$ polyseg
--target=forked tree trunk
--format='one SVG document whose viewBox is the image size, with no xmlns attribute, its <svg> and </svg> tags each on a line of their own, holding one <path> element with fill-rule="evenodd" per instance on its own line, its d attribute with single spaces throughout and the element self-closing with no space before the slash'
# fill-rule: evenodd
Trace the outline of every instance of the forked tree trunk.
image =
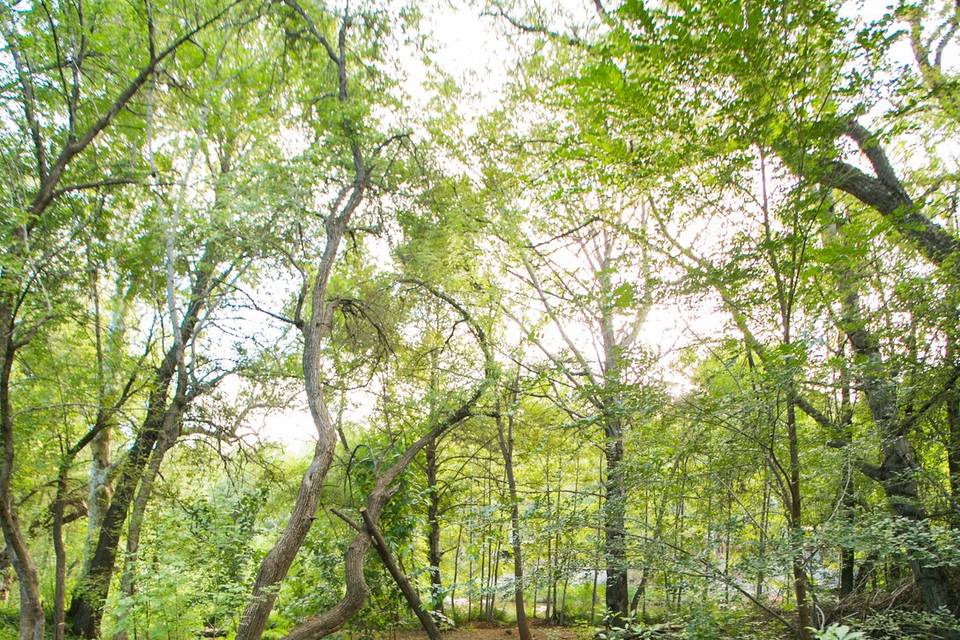
<svg viewBox="0 0 960 640">
<path fill-rule="evenodd" d="M 364 558 L 373 543 L 370 535 L 364 532 L 357 535 L 349 545 L 345 557 L 345 573 L 346 593 L 340 601 L 321 615 L 307 619 L 288 634 L 285 640 L 317 640 L 338 631 L 365 604 L 369 591 L 364 577 L 363 566 Z M 424 446 L 429 439 L 438 436 L 470 415 L 474 404 L 483 392 L 492 378 L 488 377 L 467 401 L 428 434 L 410 446 L 398 460 L 384 473 L 378 477 L 374 488 L 368 497 L 364 517 L 374 526 L 378 526 L 381 512 L 396 490 L 395 481 Z"/>
<path fill-rule="evenodd" d="M 425 435 L 412 444 L 389 469 L 377 477 L 375 485 L 367 499 L 366 515 L 374 526 L 378 525 L 382 510 L 397 489 L 395 481 L 430 440 L 438 438 L 450 429 L 472 415 L 474 406 L 494 380 L 495 372 L 494 360 L 484 332 L 474 321 L 471 315 L 457 302 L 445 294 L 428 285 L 416 282 L 421 286 L 456 309 L 467 324 L 480 345 L 484 358 L 484 377 L 468 398 L 455 410 L 448 414 Z M 363 532 L 354 537 L 347 550 L 345 557 L 345 595 L 337 604 L 318 616 L 307 619 L 289 633 L 286 640 L 317 640 L 337 631 L 365 604 L 368 592 L 363 570 L 364 558 L 372 543 L 370 536 Z"/>
<path fill-rule="evenodd" d="M 318 430 L 318 440 L 315 446 L 313 458 L 303 478 L 291 515 L 280 537 L 261 563 L 249 600 L 237 631 L 237 640 L 259 640 L 265 628 L 268 617 L 278 596 L 276 586 L 285 577 L 312 525 L 319 501 L 324 479 L 332 461 L 337 441 L 337 434 L 322 396 L 320 373 L 320 344 L 310 335 L 315 335 L 314 330 L 306 330 L 307 341 L 304 351 L 304 369 L 308 400 L 313 418 Z M 348 552 L 348 568 L 359 562 L 362 567 L 362 555 L 366 550 L 365 546 L 361 551 Z M 323 314 L 329 305 L 324 303 L 322 293 L 315 298 L 314 315 Z M 327 325 L 329 320 L 318 321 L 313 325 L 318 331 Z"/>
<path fill-rule="evenodd" d="M 151 393 L 147 414 L 142 427 L 129 452 L 116 485 L 116 490 L 103 519 L 96 546 L 87 571 L 78 582 L 75 588 L 68 616 L 74 634 L 91 639 L 98 637 L 100 623 L 116 563 L 117 552 L 123 527 L 139 481 L 162 428 L 166 405 L 166 397 L 168 378 L 165 382 L 161 380 Z"/>
</svg>

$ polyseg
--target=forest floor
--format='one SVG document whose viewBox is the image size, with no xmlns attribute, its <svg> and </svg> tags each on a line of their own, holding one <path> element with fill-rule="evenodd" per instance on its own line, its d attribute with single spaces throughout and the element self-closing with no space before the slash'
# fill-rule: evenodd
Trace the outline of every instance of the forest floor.
<svg viewBox="0 0 960 640">
<path fill-rule="evenodd" d="M 444 640 L 518 640 L 519 636 L 516 625 L 505 624 L 501 625 L 481 624 L 474 624 L 442 632 Z M 534 640 L 577 640 L 578 636 L 577 629 L 566 627 L 539 625 L 533 624 L 530 629 Z M 421 640 L 427 636 L 422 630 L 400 630 L 386 633 L 382 636 L 382 640 Z"/>
</svg>

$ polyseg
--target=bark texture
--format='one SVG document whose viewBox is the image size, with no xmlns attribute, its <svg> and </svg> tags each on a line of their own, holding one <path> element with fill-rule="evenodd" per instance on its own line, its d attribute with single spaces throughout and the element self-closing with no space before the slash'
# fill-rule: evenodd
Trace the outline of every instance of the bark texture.
<svg viewBox="0 0 960 640">
<path fill-rule="evenodd" d="M 927 526 L 929 517 L 920 499 L 917 480 L 920 470 L 913 448 L 908 438 L 914 419 L 900 414 L 898 383 L 890 373 L 876 338 L 869 330 L 861 308 L 856 276 L 850 269 L 841 269 L 837 275 L 841 304 L 841 327 L 857 361 L 855 369 L 858 383 L 865 395 L 871 416 L 882 439 L 879 466 L 861 464 L 860 469 L 864 474 L 880 483 L 885 493 L 891 511 L 921 529 Z M 914 559 L 909 564 L 926 610 L 932 613 L 943 607 L 955 612 L 955 603 L 948 587 L 947 575 L 943 568 Z M 932 557 L 936 557 L 936 549 L 930 549 Z"/>
<path fill-rule="evenodd" d="M 261 563 L 249 600 L 237 631 L 237 640 L 259 640 L 277 596 L 276 586 L 286 575 L 312 525 L 319 501 L 324 479 L 332 462 L 338 438 L 336 425 L 329 412 L 323 393 L 323 344 L 329 334 L 336 303 L 327 299 L 327 287 L 347 225 L 361 201 L 367 185 L 367 170 L 360 156 L 359 148 L 353 142 L 352 147 L 355 160 L 355 180 L 349 197 L 341 210 L 331 213 L 326 223 L 326 244 L 311 289 L 311 315 L 305 322 L 295 320 L 305 336 L 302 361 L 308 405 L 318 436 L 312 460 L 302 480 L 292 513 L 279 539 Z M 344 40 L 349 21 L 342 23 L 340 41 Z M 346 64 L 345 53 L 336 58 L 340 67 Z"/>
</svg>

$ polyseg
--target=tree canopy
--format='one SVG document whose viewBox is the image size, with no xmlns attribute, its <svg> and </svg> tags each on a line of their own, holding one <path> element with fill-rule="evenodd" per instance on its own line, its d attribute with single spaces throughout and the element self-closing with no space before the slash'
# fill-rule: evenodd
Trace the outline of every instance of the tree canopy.
<svg viewBox="0 0 960 640">
<path fill-rule="evenodd" d="M 960 5 L 944 0 L 610 0 L 430 2 L 24 0 L 0 7 L 0 531 L 0 638 L 315 640 L 327 636 L 375 638 L 399 631 L 472 640 L 500 628 L 525 640 L 960 638 Z"/>
</svg>

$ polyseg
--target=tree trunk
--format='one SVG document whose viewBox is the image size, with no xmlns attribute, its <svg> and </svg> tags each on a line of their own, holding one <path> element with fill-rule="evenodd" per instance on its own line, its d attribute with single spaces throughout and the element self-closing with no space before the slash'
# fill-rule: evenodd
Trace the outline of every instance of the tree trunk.
<svg viewBox="0 0 960 640">
<path fill-rule="evenodd" d="M 758 533 L 759 541 L 759 555 L 761 562 L 761 567 L 758 571 L 756 578 L 756 585 L 755 592 L 758 599 L 763 595 L 764 591 L 765 574 L 762 567 L 766 559 L 767 529 L 769 523 L 770 505 L 770 497 L 771 489 L 769 473 L 769 467 L 764 465 L 763 502 L 761 512 L 761 519 Z"/>
<path fill-rule="evenodd" d="M 631 600 L 630 607 L 631 612 L 635 617 L 642 601 L 645 594 L 645 589 L 647 577 L 646 567 L 642 572 L 641 578 Z"/>
<path fill-rule="evenodd" d="M 371 536 L 376 550 L 413 611 L 417 617 L 430 640 L 440 640 L 440 632 L 430 614 L 425 608 L 416 591 L 398 565 L 390 549 L 378 528 L 366 509 L 361 509 L 360 513 L 364 522 L 366 532 Z"/>
<path fill-rule="evenodd" d="M 311 463 L 304 475 L 293 509 L 281 536 L 262 561 L 249 599 L 237 630 L 236 640 L 259 640 L 277 597 L 277 585 L 283 580 L 312 526 L 324 480 L 333 458 L 338 438 L 336 427 L 329 413 L 323 393 L 323 344 L 330 331 L 335 305 L 327 300 L 327 288 L 347 224 L 363 196 L 366 184 L 365 170 L 362 166 L 357 168 L 356 180 L 351 194 L 342 211 L 330 215 L 325 225 L 326 243 L 312 286 L 310 318 L 301 324 L 304 337 L 302 361 L 305 389 L 312 419 L 319 436 Z M 345 100 L 345 72 L 341 61 L 341 100 Z M 359 556 L 350 561 L 362 565 L 362 554 L 367 550 L 358 548 Z M 354 142 L 352 146 L 355 158 L 361 158 L 359 149 Z M 347 22 L 341 24 L 341 38 L 345 33 Z"/>
<path fill-rule="evenodd" d="M 950 487 L 954 513 L 951 519 L 955 528 L 960 528 L 960 389 L 954 384 L 945 394 L 944 400 L 946 405 L 947 423 L 947 445 L 946 443 Z M 956 334 L 960 327 L 954 326 L 947 329 L 946 362 L 956 368 L 960 367 L 960 348 L 958 348 L 958 338 Z"/>
<path fill-rule="evenodd" d="M 2 329 L 4 333 L 3 352 L 0 356 L 0 440 L 4 449 L 0 461 L 0 524 L 11 555 L 10 559 L 19 582 L 20 599 L 19 640 L 44 640 L 45 621 L 40 592 L 39 576 L 22 533 L 17 516 L 11 489 L 11 485 L 14 463 L 13 410 L 10 398 L 10 384 L 15 350 L 13 342 L 13 319 L 5 304 L 0 307 L 0 317 L 4 322 Z"/>
<path fill-rule="evenodd" d="M 145 421 L 128 454 L 116 486 L 116 491 L 104 516 L 97 542 L 88 570 L 76 584 L 68 616 L 70 620 L 73 633 L 90 639 L 97 638 L 103 610 L 116 562 L 117 551 L 124 523 L 146 464 L 159 436 L 165 414 L 166 384 L 162 384 L 151 392 L 151 398 Z"/>
<path fill-rule="evenodd" d="M 538 547 L 537 555 L 533 572 L 534 577 L 533 586 L 532 602 L 533 608 L 532 613 L 532 617 L 536 619 L 538 612 L 539 579 L 541 559 L 541 552 Z"/>
<path fill-rule="evenodd" d="M 498 440 L 503 458 L 508 488 L 508 493 L 511 506 L 511 542 L 514 565 L 514 597 L 518 630 L 520 640 L 531 640 L 532 636 L 526 616 L 524 597 L 524 582 L 518 494 L 513 466 L 513 419 L 512 412 L 508 419 L 508 428 L 504 430 L 503 419 L 499 411 L 496 418 L 498 429 Z"/>
<path fill-rule="evenodd" d="M 168 412 L 167 397 L 170 383 L 176 369 L 178 360 L 178 348 L 175 344 L 167 353 L 155 376 L 154 385 L 149 398 L 147 412 L 143 425 L 128 453 L 115 487 L 115 492 L 105 513 L 95 549 L 87 570 L 75 586 L 68 616 L 73 633 L 91 639 L 97 637 L 105 603 L 115 567 L 118 547 L 123 527 L 145 468 L 159 438 Z M 194 316 L 183 321 L 191 333 L 196 320 Z"/>
<path fill-rule="evenodd" d="M 11 564 L 9 548 L 5 548 L 3 552 L 0 552 L 0 602 L 4 603 L 8 602 L 10 588 L 13 580 L 13 576 L 10 572 Z"/>
<path fill-rule="evenodd" d="M 463 527 L 462 522 L 458 528 L 457 542 L 455 551 L 452 581 L 450 593 L 450 611 L 451 617 L 455 617 L 456 615 L 455 592 L 458 578 L 459 562 L 461 547 Z"/>
<path fill-rule="evenodd" d="M 346 124 L 343 132 L 352 161 L 352 185 L 342 193 L 344 197 L 328 215 L 324 224 L 326 242 L 310 286 L 310 317 L 301 319 L 299 306 L 294 321 L 303 333 L 304 343 L 302 362 L 305 389 L 312 419 L 319 436 L 313 458 L 302 480 L 293 509 L 281 536 L 262 561 L 249 599 L 237 630 L 236 640 L 259 640 L 276 599 L 279 584 L 285 577 L 312 525 L 326 474 L 332 461 L 338 437 L 336 426 L 330 416 L 323 393 L 323 345 L 331 329 L 335 305 L 327 299 L 328 286 L 337 258 L 343 236 L 354 213 L 364 199 L 370 171 L 354 133 Z M 341 616 L 352 614 L 352 605 L 365 600 L 366 592 L 362 574 L 363 556 L 369 544 L 369 537 L 363 536 L 365 540 L 348 550 L 348 594 L 341 609 L 331 614 L 335 629 L 342 625 Z M 337 73 L 337 101 L 342 104 L 348 101 L 347 57 L 344 53 L 334 61 Z M 287 3 L 297 13 L 317 43 L 327 43 L 312 17 L 294 0 Z M 347 33 L 352 21 L 346 17 L 339 21 L 338 46 L 345 52 Z M 350 585 L 349 578 L 357 568 L 361 572 L 358 584 Z M 291 638 L 300 629 L 315 629 L 307 624 L 294 629 Z M 307 293 L 307 284 L 305 280 L 303 294 Z"/>
<path fill-rule="evenodd" d="M 112 493 L 109 479 L 110 465 L 111 428 L 106 426 L 91 443 L 91 460 L 88 481 L 88 508 L 87 535 L 85 544 L 83 561 L 84 573 L 89 569 L 89 565 L 92 560 L 97 538 L 101 529 L 104 516 L 112 497 Z"/>
<path fill-rule="evenodd" d="M 555 518 L 554 530 L 555 529 L 553 549 L 554 553 L 553 568 L 551 574 L 551 608 L 553 613 L 552 618 L 553 622 L 559 624 L 562 617 L 559 605 L 558 590 L 559 579 L 563 569 L 563 560 L 560 550 L 560 533 L 562 518 L 561 510 L 562 484 L 562 477 L 559 464 L 558 464 L 556 502 L 554 514 Z"/>
<path fill-rule="evenodd" d="M 547 544 L 545 564 L 546 570 L 546 589 L 544 619 L 548 622 L 551 618 L 552 613 L 551 604 L 552 600 L 551 595 L 551 587 L 553 580 L 554 566 L 552 542 L 553 544 L 553 537 L 548 532 L 547 539 Z M 550 519 L 552 515 L 552 501 L 550 497 L 549 472 L 549 460 L 548 458 L 547 484 L 546 489 L 548 509 L 547 518 Z"/>
<path fill-rule="evenodd" d="M 431 606 L 439 612 L 443 613 L 443 596 L 440 566 L 442 555 L 440 542 L 439 505 L 439 489 L 437 483 L 438 466 L 437 459 L 437 441 L 431 440 L 425 448 L 426 466 L 426 477 L 429 496 L 428 513 L 429 532 L 428 537 L 428 556 L 430 580 Z"/>
<path fill-rule="evenodd" d="M 467 596 L 468 600 L 467 621 L 472 620 L 473 608 L 473 587 L 474 565 L 473 555 L 472 552 L 468 552 L 468 581 Z M 469 532 L 468 548 L 473 549 L 474 533 L 472 525 Z"/>
<path fill-rule="evenodd" d="M 790 498 L 789 517 L 793 543 L 796 547 L 792 561 L 792 570 L 799 628 L 799 636 L 805 640 L 811 637 L 811 629 L 813 625 L 812 607 L 809 601 L 807 577 L 803 561 L 803 555 L 802 500 L 800 477 L 799 449 L 795 407 L 793 401 L 788 399 L 787 404 L 787 427 L 790 462 L 788 488 Z"/>
<path fill-rule="evenodd" d="M 629 609 L 625 537 L 625 503 L 626 499 L 623 474 L 620 464 L 623 458 L 623 445 L 621 424 L 618 416 L 607 416 L 606 432 L 605 457 L 607 470 L 606 495 L 604 514 L 606 565 L 606 580 L 605 601 L 610 625 L 620 625 L 628 617 Z"/>
<path fill-rule="evenodd" d="M 284 578 L 312 524 L 319 500 L 323 481 L 332 460 L 337 440 L 336 430 L 331 428 L 326 430 L 316 444 L 312 461 L 304 475 L 293 510 L 285 528 L 277 542 L 261 563 L 251 596 L 237 631 L 237 640 L 259 640 L 265 628 L 267 620 L 277 596 L 276 585 Z M 353 544 L 348 551 L 348 569 L 358 564 L 362 573 L 362 559 L 369 545 L 369 541 Z M 366 590 L 351 593 L 351 586 L 348 582 L 347 589 L 351 604 L 357 598 L 366 599 Z"/>
<path fill-rule="evenodd" d="M 598 495 L 596 521 L 597 525 L 596 534 L 596 552 L 594 560 L 594 567 L 592 584 L 590 621 L 591 625 L 595 623 L 597 598 L 598 594 L 598 587 L 599 567 L 601 563 L 603 549 L 602 548 L 602 529 L 604 508 L 603 507 L 603 497 Z M 600 483 L 604 485 L 604 478 L 603 459 L 601 459 L 599 473 Z"/>
<path fill-rule="evenodd" d="M 116 564 L 116 557 L 123 526 L 146 466 L 161 434 L 169 411 L 168 398 L 171 383 L 179 368 L 185 347 L 194 338 L 201 313 L 206 306 L 211 292 L 215 251 L 208 243 L 195 272 L 189 302 L 177 330 L 177 338 L 167 351 L 155 374 L 149 396 L 144 422 L 126 457 L 116 484 L 114 494 L 104 515 L 94 552 L 88 567 L 75 586 L 68 616 L 74 634 L 89 638 L 97 637 L 102 616 Z"/>
<path fill-rule="evenodd" d="M 372 543 L 371 537 L 364 532 L 354 537 L 345 554 L 345 571 L 346 593 L 340 601 L 321 615 L 308 619 L 290 631 L 285 640 L 317 640 L 337 631 L 365 604 L 368 593 L 363 571 L 363 560 Z M 470 415 L 473 407 L 493 378 L 492 358 L 487 348 L 483 334 L 479 333 L 487 362 L 486 377 L 475 390 L 472 396 L 426 435 L 411 445 L 395 463 L 379 477 L 367 500 L 365 518 L 377 526 L 381 512 L 396 490 L 395 481 L 424 446 L 429 439 L 438 437 Z"/>
<path fill-rule="evenodd" d="M 484 520 L 481 536 L 482 544 L 480 548 L 480 601 L 477 608 L 477 620 L 484 618 L 487 614 L 487 575 L 490 570 L 490 527 L 489 521 Z M 485 479 L 483 494 L 484 505 L 488 510 L 490 507 L 490 481 Z M 486 474 L 489 476 L 489 467 Z"/>
<path fill-rule="evenodd" d="M 886 374 L 886 366 L 875 338 L 869 331 L 862 317 L 859 298 L 852 272 L 841 273 L 842 327 L 858 361 L 857 369 L 860 388 L 864 391 L 872 418 L 882 439 L 880 467 L 861 465 L 861 470 L 869 477 L 881 483 L 893 513 L 923 529 L 927 525 L 928 515 L 920 500 L 916 477 L 920 470 L 912 447 L 906 435 L 912 423 L 899 417 L 897 383 Z M 910 565 L 926 611 L 933 613 L 944 607 L 952 611 L 956 610 L 949 591 L 946 573 L 942 567 L 912 559 Z M 933 558 L 937 556 L 937 549 L 930 549 Z"/>
<path fill-rule="evenodd" d="M 64 503 L 64 495 L 66 491 L 66 481 L 71 459 L 64 459 L 61 463 L 57 478 L 56 493 L 53 505 L 52 524 L 52 531 L 55 560 L 55 592 L 53 626 L 53 640 L 63 640 L 65 636 L 66 558 L 63 537 Z"/>
<path fill-rule="evenodd" d="M 179 376 L 177 393 L 165 417 L 161 435 L 149 461 L 147 469 L 141 481 L 129 519 L 126 543 L 126 553 L 123 572 L 121 578 L 121 593 L 125 596 L 133 596 L 135 592 L 135 574 L 138 556 L 140 537 L 146 509 L 156 479 L 159 474 L 163 459 L 171 447 L 175 444 L 179 434 L 180 423 L 186 404 L 186 380 L 184 376 Z M 126 640 L 126 634 L 122 632 L 115 635 L 115 640 Z"/>
<path fill-rule="evenodd" d="M 502 528 L 498 528 L 498 534 L 496 544 L 493 548 L 493 555 L 491 559 L 492 569 L 489 573 L 489 583 L 487 609 L 486 617 L 488 622 L 494 623 L 494 615 L 497 589 L 497 585 L 499 577 L 499 564 L 502 541 Z"/>
<path fill-rule="evenodd" d="M 952 518 L 955 528 L 960 528 L 960 488 L 960 389 L 954 388 L 945 393 L 945 400 L 947 407 L 948 442 L 947 449 L 950 486 L 954 513 Z"/>
<path fill-rule="evenodd" d="M 726 521 L 724 543 L 724 566 L 723 570 L 724 582 L 724 604 L 729 606 L 730 598 L 730 556 L 731 534 L 732 510 L 732 490 L 727 492 L 726 501 Z"/>
<path fill-rule="evenodd" d="M 845 361 L 841 366 L 840 382 L 841 386 L 840 431 L 839 436 L 847 448 L 852 443 L 853 435 L 853 412 L 851 388 L 848 370 Z M 855 552 L 853 548 L 844 546 L 840 550 L 840 572 L 839 595 L 841 599 L 853 593 L 855 585 Z M 853 470 L 851 465 L 845 463 L 843 473 L 841 477 L 841 508 L 843 516 L 851 524 L 855 514 L 855 497 L 853 487 Z M 841 334 L 839 348 L 839 355 L 844 358 L 844 342 Z"/>
</svg>

